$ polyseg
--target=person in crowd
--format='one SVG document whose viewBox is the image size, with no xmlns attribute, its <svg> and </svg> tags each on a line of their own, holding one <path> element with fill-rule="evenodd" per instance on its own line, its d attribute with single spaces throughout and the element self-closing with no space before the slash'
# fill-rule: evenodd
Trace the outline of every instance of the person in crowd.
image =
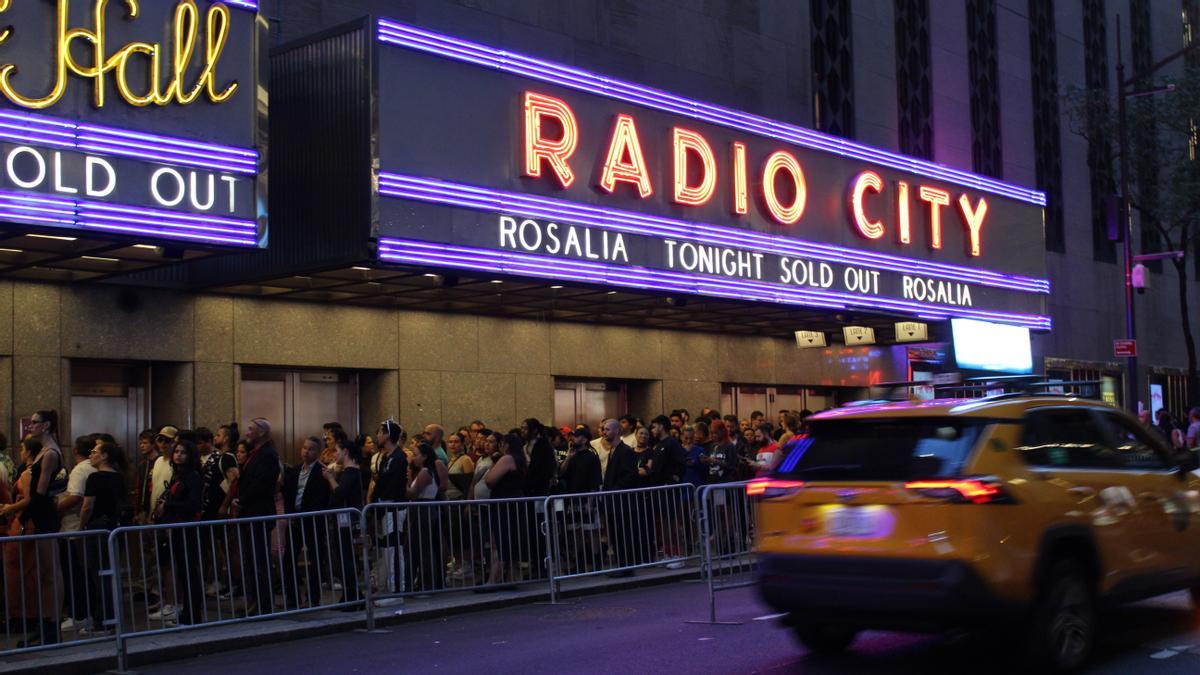
<svg viewBox="0 0 1200 675">
<path fill-rule="evenodd" d="M 471 478 L 474 473 L 474 463 L 466 449 L 463 438 L 456 434 L 447 438 L 447 449 L 450 461 L 448 471 L 450 478 L 450 487 L 447 491 L 447 498 L 451 500 L 460 500 L 465 499 L 470 487 Z"/>
<path fill-rule="evenodd" d="M 704 445 L 707 441 L 708 431 L 708 425 L 702 421 L 684 426 L 684 445 L 686 452 L 685 467 L 681 482 L 688 483 L 698 487 L 704 484 L 707 471 L 699 459 L 705 454 L 706 450 Z"/>
<path fill-rule="evenodd" d="M 679 412 L 682 418 L 683 425 L 691 424 L 691 417 L 689 411 L 685 408 L 680 408 Z"/>
<path fill-rule="evenodd" d="M 510 503 L 489 505 L 492 551 L 488 585 L 495 586 L 505 581 L 516 581 L 519 575 L 516 565 L 522 557 L 522 542 L 526 541 L 528 519 L 524 512 L 525 503 L 509 502 Z M 492 500 L 524 498 L 525 475 L 528 467 L 524 449 L 524 441 L 518 433 L 510 433 L 506 435 L 494 434 L 497 451 L 492 457 L 493 465 L 484 478 Z"/>
<path fill-rule="evenodd" d="M 570 427 L 565 426 L 560 429 L 548 425 L 545 429 L 546 438 L 550 445 L 554 453 L 556 463 L 559 464 L 564 460 L 568 451 L 570 437 L 573 431 Z"/>
<path fill-rule="evenodd" d="M 599 457 L 592 447 L 592 435 L 590 429 L 582 425 L 573 432 L 567 456 L 559 467 L 561 488 L 568 494 L 578 494 L 599 491 L 602 485 L 602 472 Z"/>
<path fill-rule="evenodd" d="M 626 414 L 619 418 L 621 429 L 621 440 L 632 449 L 636 444 L 636 438 L 635 433 L 638 426 L 636 417 Z"/>
<path fill-rule="evenodd" d="M 236 458 L 230 443 L 236 443 L 238 433 L 236 423 L 220 426 L 215 433 L 204 427 L 197 429 L 198 449 L 201 459 L 201 480 L 202 484 L 201 519 L 208 521 L 222 519 L 221 508 L 225 501 L 228 488 L 228 474 L 237 468 Z M 211 559 L 214 564 L 205 566 L 205 574 L 207 578 L 206 595 L 217 596 L 224 590 L 223 573 L 228 567 L 228 561 L 225 531 L 220 525 L 201 529 L 201 537 L 212 550 Z"/>
<path fill-rule="evenodd" d="M 486 429 L 486 425 L 481 420 L 475 419 L 468 425 L 469 441 L 469 447 L 475 447 L 479 442 L 482 432 Z"/>
<path fill-rule="evenodd" d="M 756 429 L 765 422 L 765 414 L 760 410 L 755 410 L 751 412 L 749 421 L 752 428 Z"/>
<path fill-rule="evenodd" d="M 201 552 L 203 544 L 197 527 L 176 527 L 171 529 L 169 539 L 160 540 L 160 558 L 172 560 L 178 598 L 174 607 L 175 612 L 169 614 L 165 605 L 158 619 L 151 615 L 151 620 L 161 620 L 169 626 L 177 620 L 187 624 L 203 623 L 205 612 Z M 156 522 L 166 524 L 184 524 L 200 521 L 203 493 L 199 454 L 195 446 L 189 440 L 181 440 L 173 447 L 171 459 L 172 477 L 155 509 Z M 181 599 L 183 607 L 177 605 Z"/>
<path fill-rule="evenodd" d="M 523 487 L 525 496 L 547 496 L 557 477 L 557 460 L 553 448 L 547 438 L 544 425 L 534 417 L 522 421 L 520 432 L 524 442 L 524 450 L 529 461 L 528 469 Z"/>
<path fill-rule="evenodd" d="M 774 456 L 779 448 L 779 444 L 773 440 L 771 425 L 762 423 L 754 431 L 752 449 L 755 454 L 752 466 L 757 476 L 767 472 L 774 465 Z"/>
<path fill-rule="evenodd" d="M 645 427 L 640 427 L 635 434 L 636 442 L 634 447 L 636 474 L 637 478 L 634 487 L 638 488 L 651 486 L 651 474 L 653 457 L 650 431 Z"/>
<path fill-rule="evenodd" d="M 499 444 L 498 435 L 491 430 L 485 428 L 480 431 L 476 438 L 476 442 L 481 444 L 481 449 L 478 460 L 476 461 L 468 498 L 472 500 L 485 500 L 491 497 L 490 489 L 484 479 L 492 467 L 494 462 L 493 456 L 499 452 Z"/>
<path fill-rule="evenodd" d="M 1171 446 L 1177 450 L 1185 448 L 1185 436 L 1183 431 L 1175 421 L 1168 409 L 1162 408 L 1157 412 L 1156 429 Z"/>
<path fill-rule="evenodd" d="M 237 504 L 239 517 L 244 519 L 276 515 L 275 499 L 280 471 L 279 457 L 272 439 L 270 422 L 263 418 L 254 418 L 247 427 L 248 457 L 239 474 Z M 267 614 L 273 611 L 273 576 L 271 566 L 270 536 L 275 527 L 275 519 L 243 524 L 241 532 L 242 552 L 246 569 L 252 575 L 243 581 L 251 593 L 247 613 L 252 614 Z"/>
<path fill-rule="evenodd" d="M 784 434 L 788 432 L 786 421 L 787 417 L 791 414 L 791 411 L 784 409 L 780 409 L 777 414 L 777 423 L 773 433 L 773 438 L 782 445 L 783 444 L 780 440 Z"/>
<path fill-rule="evenodd" d="M 607 469 L 608 461 L 615 445 L 609 441 L 608 436 L 605 430 L 610 424 L 617 424 L 619 430 L 619 422 L 611 417 L 602 421 L 599 426 L 597 437 L 591 441 L 590 445 L 592 449 L 596 454 L 600 462 L 601 470 L 601 480 L 603 483 L 603 478 Z"/>
<path fill-rule="evenodd" d="M 448 458 L 445 447 L 444 438 L 444 428 L 438 424 L 429 424 L 424 429 L 422 434 L 424 441 L 430 444 L 439 460 L 446 464 Z"/>
<path fill-rule="evenodd" d="M 154 509 L 171 477 L 170 455 L 178 434 L 178 428 L 169 425 L 162 427 L 159 431 L 145 430 L 139 436 L 139 451 L 143 460 L 138 472 L 139 480 L 137 487 L 138 520 L 142 523 L 151 522 Z"/>
<path fill-rule="evenodd" d="M 64 471 L 64 458 L 57 439 L 59 428 L 58 413 L 52 409 L 35 412 L 28 428 L 29 435 L 41 442 L 42 448 L 30 461 L 31 479 L 28 505 L 21 516 L 32 523 L 35 533 L 59 532 L 61 521 L 51 486 L 58 475 Z M 36 541 L 39 590 L 38 597 L 42 619 L 41 644 L 53 644 L 59 641 L 60 619 L 63 596 L 63 583 L 57 544 L 52 538 Z"/>
<path fill-rule="evenodd" d="M 710 426 L 712 441 L 708 451 L 700 460 L 708 469 L 707 483 L 723 483 L 732 479 L 737 468 L 737 450 L 736 445 L 730 438 L 728 428 L 723 420 L 717 419 Z"/>
<path fill-rule="evenodd" d="M 626 443 L 623 436 L 624 426 L 620 423 L 615 427 L 611 424 L 605 424 L 605 437 L 608 443 L 613 445 L 604 474 L 603 489 L 608 491 L 630 489 L 638 486 L 637 463 L 637 456 L 633 447 Z"/>
<path fill-rule="evenodd" d="M 670 418 L 660 415 L 651 422 L 649 432 L 654 445 L 652 453 L 650 484 L 660 486 L 678 485 L 686 471 L 687 452 L 679 440 L 672 435 L 673 426 Z M 666 558 L 678 559 L 686 555 L 686 541 L 676 534 L 681 531 L 677 524 L 682 521 L 681 498 L 689 497 L 688 493 L 680 492 L 667 495 L 666 499 L 656 504 L 658 540 Z M 683 568 L 682 560 L 675 560 L 667 565 L 670 569 Z"/>
<path fill-rule="evenodd" d="M 783 421 L 783 430 L 776 440 L 779 446 L 783 447 L 787 445 L 795 438 L 801 434 L 801 419 L 799 415 L 793 414 L 787 414 Z"/>
<path fill-rule="evenodd" d="M 562 531 L 558 536 L 561 542 L 560 548 L 566 552 L 569 567 L 578 570 L 584 555 L 589 554 L 593 560 L 598 556 L 599 548 L 597 505 L 594 501 L 574 498 L 565 505 Z M 566 493 L 575 495 L 600 491 L 602 484 L 602 474 L 599 457 L 592 447 L 592 432 L 586 425 L 580 425 L 571 435 L 571 442 L 566 456 L 559 468 L 561 489 Z"/>
<path fill-rule="evenodd" d="M 370 498 L 371 503 L 397 503 L 407 500 L 408 473 L 409 459 L 401 447 L 407 439 L 407 432 L 397 423 L 389 418 L 380 424 L 376 432 L 375 441 L 378 448 L 375 478 Z M 409 513 L 397 507 L 390 507 L 375 512 L 374 530 L 378 547 L 378 559 L 381 565 L 378 573 L 381 589 L 384 593 L 397 593 L 405 590 L 406 575 L 403 526 Z M 399 599 L 385 598 L 375 602 L 381 607 L 400 603 Z"/>
<path fill-rule="evenodd" d="M 378 447 L 375 442 L 374 436 L 369 433 L 360 433 L 354 440 L 354 445 L 358 447 L 362 456 L 362 461 L 360 464 L 360 469 L 364 484 L 364 492 L 369 494 L 373 479 L 375 467 L 375 457 L 378 452 Z"/>
<path fill-rule="evenodd" d="M 283 589 L 287 608 L 312 607 L 321 605 L 321 562 L 325 556 L 327 523 L 324 517 L 310 516 L 291 520 L 286 539 L 283 561 Z M 305 514 L 328 509 L 332 491 L 324 475 L 326 467 L 319 462 L 323 442 L 312 435 L 302 443 L 300 450 L 301 463 L 285 470 L 282 490 L 286 514 Z M 302 605 L 300 596 L 301 588 L 307 592 L 307 605 Z M 300 562 L 304 563 L 303 579 L 299 578 Z"/>
<path fill-rule="evenodd" d="M 670 428 L 681 429 L 684 423 L 682 415 L 680 411 L 677 409 L 671 412 L 669 416 Z"/>
<path fill-rule="evenodd" d="M 361 510 L 365 502 L 360 471 L 361 451 L 352 443 L 344 438 L 336 441 L 336 449 L 334 457 L 335 470 L 323 472 L 331 492 L 329 507 L 333 509 L 347 508 Z M 361 601 L 362 596 L 358 580 L 358 560 L 354 551 L 354 543 L 359 525 L 357 519 L 350 518 L 344 523 L 340 518 L 337 523 L 338 549 L 339 558 L 335 568 L 342 581 L 343 594 L 338 603 L 355 603 Z M 346 607 L 353 610 L 353 604 Z"/>
<path fill-rule="evenodd" d="M 5 594 L 10 632 L 28 634 L 17 642 L 18 648 L 56 643 L 59 629 L 56 621 L 43 619 L 54 614 L 43 613 L 38 601 L 40 590 L 39 552 L 36 540 L 3 542 Z M 0 520 L 7 521 L 7 533 L 9 537 L 38 534 L 35 524 L 28 515 L 34 484 L 34 460 L 44 451 L 41 441 L 31 436 L 18 445 L 18 458 L 22 468 L 17 476 L 11 497 L 0 510 Z"/>
<path fill-rule="evenodd" d="M 127 510 L 128 496 L 125 477 L 126 461 L 124 451 L 114 442 L 97 439 L 89 454 L 89 463 L 94 470 L 87 478 L 80 510 L 80 526 L 83 531 L 111 531 L 121 525 L 122 513 Z M 89 615 L 79 630 L 80 638 L 111 634 L 104 625 L 115 618 L 115 602 L 110 581 L 100 573 L 111 566 L 106 538 L 87 539 L 85 546 Z"/>
<path fill-rule="evenodd" d="M 331 421 L 322 425 L 322 434 L 324 445 L 320 456 L 320 460 L 322 464 L 328 467 L 335 463 L 334 458 L 336 451 L 337 432 L 345 433 L 341 423 L 336 421 Z"/>
<path fill-rule="evenodd" d="M 64 572 L 66 599 L 66 616 L 60 626 L 61 631 L 70 632 L 90 627 L 87 587 L 86 561 L 83 538 L 58 539 L 61 567 Z M 95 471 L 89 459 L 98 439 L 98 435 L 90 434 L 76 438 L 72 450 L 74 465 L 69 473 L 66 490 L 58 496 L 57 505 L 62 532 L 80 532 L 80 512 L 88 476 Z"/>
<path fill-rule="evenodd" d="M 444 586 L 440 513 L 435 507 L 409 508 L 409 525 L 412 529 L 409 563 L 411 589 L 425 591 L 441 590 Z M 431 444 L 423 442 L 418 445 L 412 468 L 412 479 L 407 489 L 407 499 L 417 502 L 434 502 L 438 500 L 438 458 Z"/>
</svg>

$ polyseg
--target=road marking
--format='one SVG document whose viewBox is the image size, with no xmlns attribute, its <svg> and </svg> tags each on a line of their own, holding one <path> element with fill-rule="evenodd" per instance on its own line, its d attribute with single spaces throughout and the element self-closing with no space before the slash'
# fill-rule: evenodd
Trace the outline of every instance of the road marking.
<svg viewBox="0 0 1200 675">
<path fill-rule="evenodd" d="M 1191 645 L 1183 645 L 1185 646 L 1170 647 L 1164 648 L 1160 651 L 1150 655 L 1150 658 L 1161 660 L 1171 658 L 1186 652 L 1191 649 Z"/>
<path fill-rule="evenodd" d="M 780 613 L 766 615 L 754 618 L 753 621 L 768 621 L 776 619 L 787 616 L 786 612 Z"/>
</svg>

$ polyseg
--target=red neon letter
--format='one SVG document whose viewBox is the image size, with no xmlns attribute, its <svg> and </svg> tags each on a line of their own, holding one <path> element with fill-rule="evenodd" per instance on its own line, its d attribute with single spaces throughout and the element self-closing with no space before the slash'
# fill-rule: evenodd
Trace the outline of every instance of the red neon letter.
<svg viewBox="0 0 1200 675">
<path fill-rule="evenodd" d="M 898 197 L 897 204 L 898 228 L 898 238 L 900 243 L 906 244 L 910 243 L 911 235 L 909 193 L 909 187 L 907 183 L 903 181 L 898 181 L 897 186 Z"/>
<path fill-rule="evenodd" d="M 746 145 L 735 141 L 733 145 L 734 167 L 734 213 L 743 215 L 748 213 L 746 153 Z"/>
<path fill-rule="evenodd" d="M 885 231 L 883 224 L 878 221 L 873 221 L 868 218 L 865 212 L 863 203 L 864 193 L 869 189 L 878 194 L 883 189 L 883 181 L 879 174 L 872 171 L 863 171 L 857 176 L 852 189 L 850 201 L 852 215 L 857 231 L 863 236 L 869 239 L 878 239 L 884 235 Z"/>
<path fill-rule="evenodd" d="M 804 211 L 806 200 L 806 184 L 802 168 L 796 158 L 788 152 L 780 150 L 774 153 L 767 159 L 763 172 L 763 186 L 764 200 L 772 216 L 781 223 L 791 225 L 798 221 Z M 785 206 L 780 203 L 775 191 L 775 176 L 781 170 L 786 170 L 791 176 L 795 189 L 795 197 L 791 206 Z"/>
<path fill-rule="evenodd" d="M 710 146 L 699 133 L 676 127 L 673 130 L 674 173 L 674 201 L 681 204 L 697 206 L 707 203 L 711 198 L 715 190 L 717 179 L 716 161 Z M 702 165 L 702 177 L 698 186 L 690 186 L 687 173 L 689 152 L 700 158 Z"/>
<path fill-rule="evenodd" d="M 578 136 L 576 119 L 572 111 L 565 102 L 551 97 L 526 91 L 525 96 L 525 175 L 532 177 L 541 177 L 541 159 L 547 160 L 564 189 L 574 182 L 574 175 L 567 161 L 576 149 Z M 550 117 L 556 119 L 562 127 L 562 137 L 556 140 L 547 139 L 542 136 L 542 117 Z"/>
<path fill-rule="evenodd" d="M 653 192 L 633 117 L 621 113 L 617 118 L 599 185 L 603 189 L 610 193 L 614 192 L 616 182 L 626 182 L 637 186 L 641 198 L 649 197 Z"/>
<path fill-rule="evenodd" d="M 980 235 L 988 207 L 986 200 L 981 196 L 976 208 L 972 210 L 969 198 L 963 193 L 958 201 L 964 222 L 969 232 L 970 246 L 970 255 L 975 256 L 981 256 Z"/>
<path fill-rule="evenodd" d="M 940 249 L 942 245 L 941 234 L 940 209 L 950 203 L 950 196 L 948 192 L 934 188 L 921 186 L 919 190 L 920 199 L 930 204 L 931 248 Z"/>
</svg>

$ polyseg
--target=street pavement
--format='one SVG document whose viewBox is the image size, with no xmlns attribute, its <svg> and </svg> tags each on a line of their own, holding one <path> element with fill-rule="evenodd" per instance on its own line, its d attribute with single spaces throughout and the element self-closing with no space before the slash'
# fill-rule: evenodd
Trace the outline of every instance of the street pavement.
<svg viewBox="0 0 1200 675">
<path fill-rule="evenodd" d="M 385 633 L 349 632 L 286 643 L 239 649 L 232 643 L 224 653 L 139 668 L 146 674 L 324 673 L 382 672 L 459 673 L 639 673 L 920 673 L 941 672 L 1010 673 L 1017 667 L 1001 654 L 1015 651 L 1013 644 L 999 651 L 976 637 L 947 638 L 880 632 L 863 633 L 845 658 L 821 659 L 807 655 L 749 587 L 718 593 L 718 620 L 740 622 L 737 626 L 686 623 L 707 618 L 705 587 L 698 583 L 677 583 L 580 598 L 561 605 L 526 605 L 399 625 Z M 1098 654 L 1088 673 L 1153 673 L 1157 675 L 1200 673 L 1200 632 L 1185 594 L 1173 594 L 1125 608 L 1107 615 Z"/>
</svg>

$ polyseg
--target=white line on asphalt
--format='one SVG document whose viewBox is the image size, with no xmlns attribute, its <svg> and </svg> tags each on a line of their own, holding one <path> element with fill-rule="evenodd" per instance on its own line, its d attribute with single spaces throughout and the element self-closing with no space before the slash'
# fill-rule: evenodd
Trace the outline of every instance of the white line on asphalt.
<svg viewBox="0 0 1200 675">
<path fill-rule="evenodd" d="M 768 621 L 776 619 L 783 617 L 787 615 L 787 613 L 775 613 L 777 614 L 772 614 L 756 617 L 752 620 L 757 621 Z"/>
<path fill-rule="evenodd" d="M 1170 658 L 1179 655 L 1180 652 L 1170 649 L 1166 649 L 1155 653 L 1150 656 L 1150 658 L 1160 660 Z"/>
</svg>

